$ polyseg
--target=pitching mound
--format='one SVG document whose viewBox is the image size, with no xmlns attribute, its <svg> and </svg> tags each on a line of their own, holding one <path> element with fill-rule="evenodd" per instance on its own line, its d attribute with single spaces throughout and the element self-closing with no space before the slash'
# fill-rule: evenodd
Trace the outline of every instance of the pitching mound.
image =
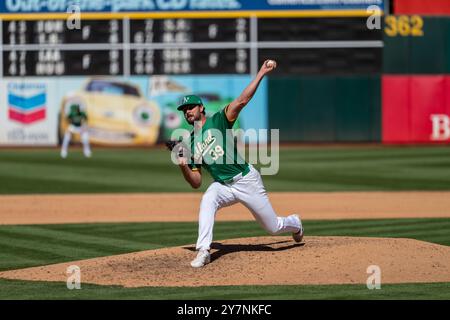
<svg viewBox="0 0 450 320">
<path fill-rule="evenodd" d="M 305 244 L 295 244 L 290 237 L 258 237 L 227 240 L 214 243 L 212 250 L 212 263 L 200 269 L 192 269 L 189 263 L 195 255 L 193 246 L 167 248 L 45 266 L 1 272 L 0 278 L 66 282 L 67 278 L 66 270 L 69 265 L 78 265 L 81 269 L 81 282 L 105 285 L 119 285 L 127 287 L 156 286 L 207 286 L 230 285 L 269 285 L 366 283 L 368 276 L 367 267 L 374 264 L 381 268 L 381 283 L 450 282 L 450 247 L 408 239 L 338 237 L 305 237 Z"/>
</svg>

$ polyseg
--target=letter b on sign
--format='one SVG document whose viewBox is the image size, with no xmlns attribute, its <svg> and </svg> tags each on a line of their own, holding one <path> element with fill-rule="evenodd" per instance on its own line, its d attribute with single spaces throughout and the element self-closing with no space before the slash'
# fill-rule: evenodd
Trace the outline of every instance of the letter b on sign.
<svg viewBox="0 0 450 320">
<path fill-rule="evenodd" d="M 436 141 L 444 141 L 450 139 L 450 117 L 444 114 L 432 114 L 430 118 L 431 118 L 432 124 L 432 131 L 431 140 Z"/>
</svg>

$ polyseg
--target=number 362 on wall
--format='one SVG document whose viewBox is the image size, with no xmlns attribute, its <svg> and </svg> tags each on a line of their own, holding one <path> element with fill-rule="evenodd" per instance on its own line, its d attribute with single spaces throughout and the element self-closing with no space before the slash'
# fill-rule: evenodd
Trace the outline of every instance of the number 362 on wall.
<svg viewBox="0 0 450 320">
<path fill-rule="evenodd" d="M 393 37 L 398 36 L 412 36 L 419 37 L 424 35 L 423 29 L 424 22 L 421 16 L 415 15 L 411 16 L 402 15 L 398 16 L 387 16 L 385 19 L 385 28 L 384 30 L 387 36 Z"/>
</svg>

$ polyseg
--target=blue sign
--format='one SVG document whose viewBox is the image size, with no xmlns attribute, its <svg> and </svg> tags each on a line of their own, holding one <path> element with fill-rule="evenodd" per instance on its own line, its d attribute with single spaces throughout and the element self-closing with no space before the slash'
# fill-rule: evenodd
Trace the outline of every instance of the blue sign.
<svg viewBox="0 0 450 320">
<path fill-rule="evenodd" d="M 370 5 L 375 5 L 384 10 L 385 0 L 283 0 L 88 0 L 2 0 L 0 3 L 0 14 L 35 13 L 65 13 L 77 10 L 88 13 L 93 12 L 162 12 L 185 11 L 258 11 L 262 10 L 266 11 L 293 10 L 366 10 Z"/>
</svg>

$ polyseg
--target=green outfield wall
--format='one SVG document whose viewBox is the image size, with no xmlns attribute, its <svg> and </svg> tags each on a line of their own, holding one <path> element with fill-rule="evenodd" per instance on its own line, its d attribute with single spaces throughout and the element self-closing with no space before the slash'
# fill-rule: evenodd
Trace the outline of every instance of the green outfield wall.
<svg viewBox="0 0 450 320">
<path fill-rule="evenodd" d="M 390 74 L 441 74 L 450 73 L 450 17 L 420 17 L 421 21 L 417 18 L 411 18 L 411 16 L 396 16 L 396 20 L 386 20 L 384 39 L 383 62 L 383 72 Z"/>
<path fill-rule="evenodd" d="M 363 142 L 380 141 L 380 121 L 381 99 L 380 76 L 376 75 L 359 76 L 307 76 L 283 78 L 270 78 L 268 86 L 269 90 L 268 104 L 269 108 L 269 128 L 280 128 L 280 141 L 321 142 Z"/>
</svg>

